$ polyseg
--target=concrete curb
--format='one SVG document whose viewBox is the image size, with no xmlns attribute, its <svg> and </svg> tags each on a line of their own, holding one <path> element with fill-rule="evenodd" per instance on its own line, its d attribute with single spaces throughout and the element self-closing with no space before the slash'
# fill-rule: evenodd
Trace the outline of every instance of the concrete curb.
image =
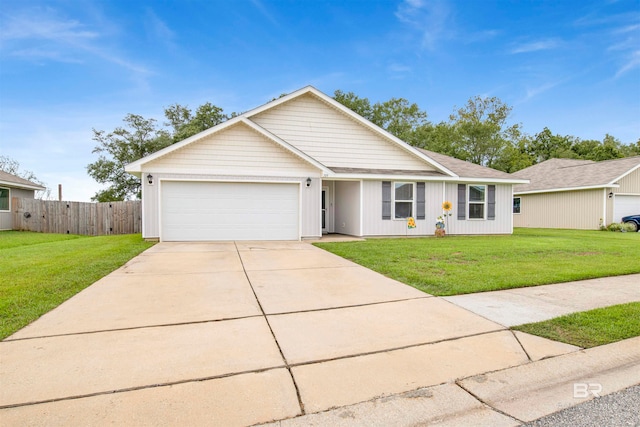
<svg viewBox="0 0 640 427">
<path fill-rule="evenodd" d="M 437 425 L 514 426 L 546 416 L 593 399 L 598 395 L 604 396 L 640 384 L 640 336 L 615 343 L 536 361 L 527 364 L 466 378 L 453 383 L 448 383 L 375 399 L 318 413 L 309 414 L 264 425 L 272 427 L 323 426 L 382 426 Z"/>
</svg>

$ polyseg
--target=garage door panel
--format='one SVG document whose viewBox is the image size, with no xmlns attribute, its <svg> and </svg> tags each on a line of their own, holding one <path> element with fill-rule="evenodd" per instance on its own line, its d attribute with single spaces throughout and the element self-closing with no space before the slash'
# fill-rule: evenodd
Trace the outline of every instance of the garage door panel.
<svg viewBox="0 0 640 427">
<path fill-rule="evenodd" d="M 167 241 L 247 240 L 299 240 L 299 195 L 298 184 L 197 182 L 177 182 L 167 181 L 162 183 L 162 211 L 161 224 L 162 232 L 161 239 Z"/>
<path fill-rule="evenodd" d="M 640 195 L 615 195 L 614 202 L 614 215 L 613 222 L 620 222 L 622 217 L 630 215 L 635 215 L 640 214 Z"/>
</svg>

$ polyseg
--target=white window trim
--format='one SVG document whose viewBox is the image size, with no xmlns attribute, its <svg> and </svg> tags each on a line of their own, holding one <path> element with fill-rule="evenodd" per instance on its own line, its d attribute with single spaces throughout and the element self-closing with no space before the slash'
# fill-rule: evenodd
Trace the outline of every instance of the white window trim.
<svg viewBox="0 0 640 427">
<path fill-rule="evenodd" d="M 0 187 L 0 189 L 4 189 L 8 190 L 8 210 L 0 209 L 0 212 L 11 212 L 11 188 L 7 187 Z"/>
<path fill-rule="evenodd" d="M 396 209 L 396 184 L 412 184 L 412 191 L 411 210 L 412 216 L 410 216 L 415 218 L 416 200 L 416 183 L 408 181 L 392 181 L 392 214 L 391 216 L 392 220 L 401 221 L 405 221 L 410 217 L 402 218 L 397 218 L 395 213 Z M 397 202 L 403 202 L 407 203 L 410 200 L 397 200 Z"/>
<path fill-rule="evenodd" d="M 488 185 L 484 184 L 468 184 L 467 187 L 467 219 L 471 221 L 485 221 L 487 218 L 487 211 L 488 203 L 487 199 L 488 191 Z M 477 202 L 471 201 L 470 194 L 470 188 L 473 187 L 484 187 L 484 202 Z M 483 205 L 483 218 L 471 218 L 471 205 L 478 205 L 482 203 Z"/>
<path fill-rule="evenodd" d="M 512 202 L 512 213 L 515 215 L 520 215 L 522 210 L 522 198 L 519 196 L 514 196 Z M 515 199 L 519 199 L 520 201 L 519 205 L 520 211 L 516 213 L 517 212 L 513 212 L 514 205 L 515 203 Z"/>
</svg>

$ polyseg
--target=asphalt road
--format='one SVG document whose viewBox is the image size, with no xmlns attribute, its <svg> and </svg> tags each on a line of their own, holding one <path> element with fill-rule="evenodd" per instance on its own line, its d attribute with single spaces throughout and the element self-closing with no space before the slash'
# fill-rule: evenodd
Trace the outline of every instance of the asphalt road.
<svg viewBox="0 0 640 427">
<path fill-rule="evenodd" d="M 561 426 L 584 427 L 602 427 L 613 426 L 618 427 L 627 426 L 640 427 L 640 384 L 621 391 L 597 398 L 539 419 L 524 425 L 528 427 L 550 427 Z"/>
</svg>

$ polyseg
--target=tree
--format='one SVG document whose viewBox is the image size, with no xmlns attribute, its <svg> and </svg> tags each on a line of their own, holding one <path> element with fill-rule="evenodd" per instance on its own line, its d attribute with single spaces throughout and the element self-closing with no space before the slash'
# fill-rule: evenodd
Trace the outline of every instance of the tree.
<svg viewBox="0 0 640 427">
<path fill-rule="evenodd" d="M 99 159 L 95 162 L 87 165 L 87 173 L 99 183 L 104 184 L 111 184 L 105 189 L 97 192 L 91 199 L 98 202 L 127 200 L 134 198 L 141 198 L 141 186 L 140 179 L 124 171 L 125 165 L 174 143 L 168 132 L 158 128 L 155 119 L 146 119 L 139 115 L 128 114 L 124 119 L 125 127 L 118 127 L 110 133 L 93 129 L 94 135 L 92 139 L 98 143 L 92 152 L 99 154 Z"/>
<path fill-rule="evenodd" d="M 509 143 L 509 136 L 519 133 L 520 125 L 513 125 L 506 128 L 506 122 L 512 108 L 496 97 L 486 98 L 476 96 L 469 99 L 465 107 L 459 109 L 450 116 L 450 123 L 456 131 L 452 134 L 456 139 L 457 151 L 462 154 L 463 159 L 481 165 L 491 167 L 501 155 Z"/>
<path fill-rule="evenodd" d="M 205 130 L 227 120 L 229 116 L 225 115 L 222 109 L 208 102 L 197 108 L 194 115 L 190 109 L 179 104 L 173 104 L 165 109 L 164 113 L 167 120 L 164 124 L 168 129 L 158 126 L 156 119 L 147 119 L 137 114 L 127 114 L 124 119 L 125 126 L 116 128 L 113 132 L 108 133 L 93 129 L 93 140 L 99 143 L 92 152 L 99 154 L 98 160 L 88 165 L 87 170 L 88 174 L 99 183 L 109 185 L 106 189 L 99 191 L 91 199 L 100 202 L 126 200 L 136 198 L 141 198 L 141 184 L 140 179 L 127 173 L 123 168 L 128 164 L 168 146 Z M 234 112 L 231 117 L 235 116 Z"/>
<path fill-rule="evenodd" d="M 374 119 L 373 114 L 373 110 L 369 100 L 366 98 L 361 98 L 356 95 L 352 92 L 345 93 L 340 90 L 336 90 L 334 93 L 334 99 L 353 111 L 364 118 L 372 122 Z"/>
<path fill-rule="evenodd" d="M 568 136 L 554 135 L 546 126 L 541 132 L 535 135 L 528 145 L 527 151 L 534 160 L 535 163 L 539 163 L 554 158 L 575 158 L 576 154 L 573 152 L 572 147 L 576 139 L 573 137 Z"/>
<path fill-rule="evenodd" d="M 19 162 L 7 156 L 0 155 L 0 170 L 30 181 L 41 186 L 45 187 L 45 190 L 37 190 L 34 196 L 39 199 L 47 199 L 50 195 L 50 190 L 44 182 L 38 179 L 36 175 L 31 170 L 21 170 Z"/>
<path fill-rule="evenodd" d="M 198 107 L 194 116 L 191 110 L 176 103 L 165 109 L 165 117 L 170 121 L 165 125 L 170 125 L 173 129 L 173 133 L 172 138 L 174 142 L 178 142 L 223 122 L 230 118 L 223 113 L 223 109 L 208 102 Z"/>
<path fill-rule="evenodd" d="M 411 103 L 403 98 L 393 98 L 384 102 L 377 102 L 373 106 L 367 98 L 360 98 L 352 92 L 345 93 L 337 89 L 334 93 L 334 99 L 368 120 L 397 137 L 405 141 L 410 143 L 417 129 L 428 124 L 427 119 L 427 113 L 421 110 L 416 103 Z"/>
</svg>

